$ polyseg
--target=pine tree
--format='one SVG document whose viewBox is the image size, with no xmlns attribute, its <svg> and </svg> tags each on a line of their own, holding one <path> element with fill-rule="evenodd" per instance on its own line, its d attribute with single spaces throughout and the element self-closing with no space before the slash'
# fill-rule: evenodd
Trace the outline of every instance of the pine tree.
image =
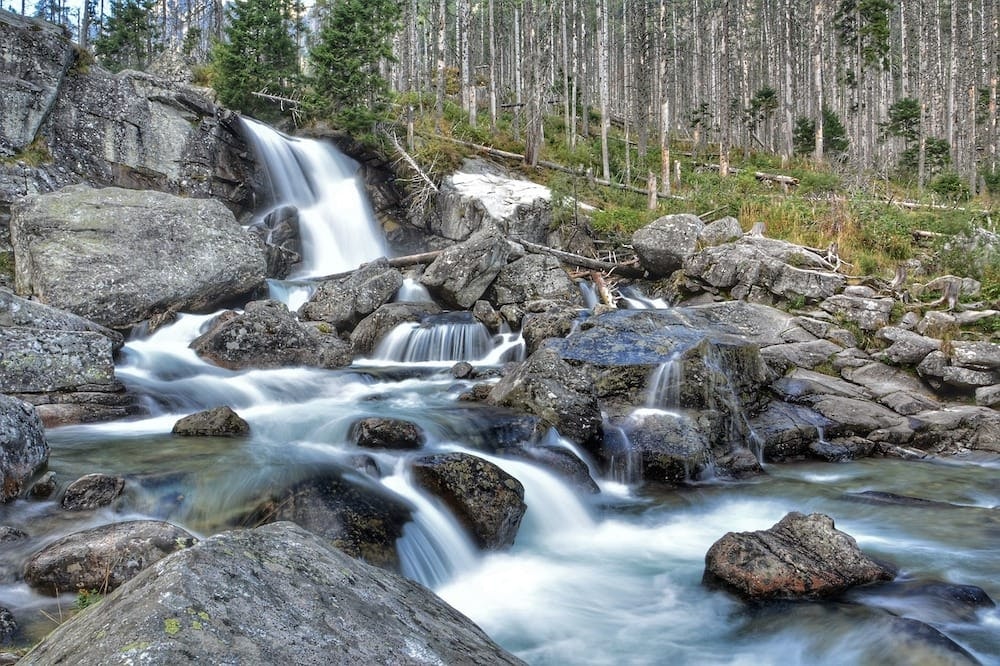
<svg viewBox="0 0 1000 666">
<path fill-rule="evenodd" d="M 311 90 L 309 105 L 313 114 L 333 119 L 342 129 L 358 131 L 370 130 L 372 123 L 385 113 L 390 89 L 379 68 L 382 62 L 393 60 L 392 38 L 400 26 L 401 6 L 397 0 L 339 0 L 329 7 L 315 44 L 309 53 Z"/>
<path fill-rule="evenodd" d="M 291 6 L 283 0 L 238 0 L 229 6 L 225 41 L 218 43 L 213 50 L 214 87 L 222 104 L 262 119 L 273 119 L 279 112 L 272 103 L 252 94 L 267 89 L 271 94 L 288 95 L 298 73 L 297 52 L 292 33 L 296 26 L 292 16 Z"/>
<path fill-rule="evenodd" d="M 113 71 L 117 71 L 128 68 L 143 69 L 148 66 L 153 57 L 161 48 L 158 31 L 153 12 L 156 0 L 111 0 L 111 14 L 107 17 L 103 34 L 94 41 L 94 52 L 101 63 Z"/>
</svg>

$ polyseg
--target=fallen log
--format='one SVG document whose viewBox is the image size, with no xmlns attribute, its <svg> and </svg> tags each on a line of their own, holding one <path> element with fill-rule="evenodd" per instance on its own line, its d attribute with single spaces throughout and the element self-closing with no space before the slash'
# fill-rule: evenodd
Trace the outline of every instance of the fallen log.
<svg viewBox="0 0 1000 666">
<path fill-rule="evenodd" d="M 642 277 L 644 273 L 643 269 L 639 267 L 636 260 L 628 262 L 616 263 L 606 262 L 570 253 L 534 243 L 519 240 L 518 242 L 527 249 L 534 252 L 548 254 L 560 260 L 561 262 L 580 267 L 607 273 L 614 273 L 628 277 Z"/>
<path fill-rule="evenodd" d="M 441 254 L 444 250 L 436 250 L 427 252 L 391 258 L 387 259 L 389 266 L 399 268 L 412 266 L 422 264 L 429 264 Z M 350 276 L 360 268 L 360 267 L 347 271 L 318 277 L 308 278 L 311 281 L 315 281 L 320 282 L 345 278 Z"/>
</svg>

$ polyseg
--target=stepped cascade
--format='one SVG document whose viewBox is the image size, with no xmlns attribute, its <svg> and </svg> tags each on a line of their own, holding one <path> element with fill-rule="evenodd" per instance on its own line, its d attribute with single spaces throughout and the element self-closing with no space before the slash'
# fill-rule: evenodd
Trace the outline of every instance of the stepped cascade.
<svg viewBox="0 0 1000 666">
<path fill-rule="evenodd" d="M 870 553 L 889 560 L 904 553 L 907 571 L 919 578 L 958 581 L 996 592 L 996 506 L 1000 505 L 996 463 L 937 465 L 889 459 L 768 466 L 766 478 L 746 483 L 705 479 L 675 491 L 641 488 L 623 428 L 609 424 L 606 437 L 618 460 L 605 477 L 591 455 L 556 433 L 514 448 L 509 433 L 519 425 L 506 411 L 458 399 L 479 380 L 457 378 L 448 371 L 460 360 L 474 365 L 486 382 L 498 382 L 504 363 L 525 358 L 524 344 L 517 332 L 492 333 L 467 313 L 451 312 L 396 327 L 369 356 L 337 370 L 301 367 L 231 370 L 205 362 L 188 347 L 215 315 L 181 314 L 173 324 L 126 342 L 116 373 L 149 414 L 134 420 L 51 428 L 50 468 L 61 481 L 98 471 L 126 478 L 124 502 L 83 515 L 72 530 L 139 517 L 167 520 L 203 537 L 248 521 L 264 496 L 309 480 L 321 471 L 346 488 L 360 489 L 410 513 L 394 546 L 400 572 L 427 586 L 482 627 L 493 639 L 530 664 L 799 664 L 890 663 L 899 645 L 892 620 L 900 616 L 932 623 L 984 663 L 999 657 L 1000 611 L 940 619 L 940 606 L 926 596 L 867 597 L 865 602 L 803 603 L 792 614 L 779 607 L 748 611 L 733 597 L 701 585 L 706 551 L 725 532 L 766 529 L 791 510 L 828 513 Z M 323 142 L 288 137 L 251 120 L 245 127 L 267 172 L 269 192 L 262 214 L 283 205 L 297 208 L 302 234 L 302 260 L 291 276 L 292 283 L 349 270 L 388 253 L 353 161 Z M 456 512 L 416 480 L 411 467 L 418 458 L 453 454 L 473 456 L 518 481 L 527 507 L 510 549 L 478 550 Z M 37 610 L 56 607 L 6 571 L 32 546 L 13 546 L 0 555 L 0 605 L 15 611 L 28 635 L 39 637 L 52 627 Z M 174 438 L 170 428 L 181 416 L 227 404 L 250 424 L 249 438 Z M 20 501 L 0 506 L 0 525 L 30 525 L 33 539 L 49 540 L 71 529 L 52 501 Z M 648 381 L 646 412 L 678 410 L 684 376 L 678 356 L 666 354 Z M 417 426 L 423 438 L 416 448 L 363 448 L 357 443 L 359 421 L 400 420 Z M 924 506 L 877 506 L 853 499 L 871 489 L 925 488 L 940 502 Z M 545 455 L 576 459 L 594 478 L 595 488 L 584 489 L 541 461 Z M 290 288 L 271 290 L 294 310 L 303 298 Z M 664 309 L 667 304 L 631 293 L 631 306 Z M 403 299 L 427 300 L 427 293 L 410 283 L 404 289 Z M 710 406 L 717 411 L 742 409 L 734 397 L 732 404 Z"/>
</svg>

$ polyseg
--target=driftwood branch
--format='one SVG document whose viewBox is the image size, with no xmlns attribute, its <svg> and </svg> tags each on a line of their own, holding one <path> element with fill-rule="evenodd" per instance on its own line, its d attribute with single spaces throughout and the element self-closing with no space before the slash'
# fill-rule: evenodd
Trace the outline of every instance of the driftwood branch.
<svg viewBox="0 0 1000 666">
<path fill-rule="evenodd" d="M 391 258 L 387 259 L 389 266 L 398 268 L 407 267 L 422 264 L 429 264 L 441 254 L 444 250 L 437 250 L 427 252 Z M 320 282 L 340 279 L 351 276 L 355 272 L 361 267 L 347 271 L 313 278 L 309 279 Z"/>
<path fill-rule="evenodd" d="M 616 307 L 616 301 L 603 276 L 603 274 L 597 271 L 593 271 L 589 274 L 591 279 L 596 288 L 600 302 L 611 307 Z"/>
</svg>

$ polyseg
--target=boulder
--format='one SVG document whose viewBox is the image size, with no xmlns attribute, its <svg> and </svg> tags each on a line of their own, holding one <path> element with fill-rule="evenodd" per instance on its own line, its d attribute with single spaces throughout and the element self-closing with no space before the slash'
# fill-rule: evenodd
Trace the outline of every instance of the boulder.
<svg viewBox="0 0 1000 666">
<path fill-rule="evenodd" d="M 821 429 L 832 424 L 821 415 L 805 406 L 775 401 L 749 421 L 749 427 L 759 441 L 763 460 L 771 463 L 810 456 L 810 448 L 821 436 Z"/>
<path fill-rule="evenodd" d="M 543 185 L 511 177 L 508 173 L 492 164 L 479 160 L 466 160 L 461 170 L 445 178 L 437 198 L 438 216 L 429 216 L 429 231 L 445 238 L 462 242 L 475 233 L 494 227 L 507 237 L 545 244 L 552 217 L 551 191 Z"/>
<path fill-rule="evenodd" d="M 814 599 L 834 596 L 854 586 L 893 579 L 896 573 L 886 565 L 876 562 L 864 554 L 850 535 L 835 529 L 833 518 L 822 514 L 804 514 L 791 512 L 766 531 L 728 533 L 713 544 L 706 555 L 706 564 L 703 583 L 720 586 L 747 600 L 786 599 Z"/>
<path fill-rule="evenodd" d="M 456 452 L 421 457 L 412 462 L 411 470 L 415 481 L 426 490 L 443 501 L 470 534 L 474 542 L 482 549 L 491 550 L 507 548 L 513 544 L 522 518 L 527 507 L 524 502 L 524 489 L 520 482 L 492 463 L 468 454 Z"/>
<path fill-rule="evenodd" d="M 14 616 L 7 608 L 0 607 L 0 645 L 9 645 L 12 641 L 18 630 L 18 625 Z"/>
<path fill-rule="evenodd" d="M 803 342 L 798 342 L 769 346 L 761 349 L 761 356 L 772 368 L 784 370 L 790 367 L 804 368 L 810 370 L 818 366 L 830 363 L 832 357 L 844 349 L 840 346 L 827 340 L 814 340 Z"/>
<path fill-rule="evenodd" d="M 69 331 L 6 327 L 0 327 L 0 346 L 4 371 L 0 378 L 0 393 L 43 393 L 86 390 L 90 387 L 113 390 L 119 387 L 115 378 L 112 341 L 99 333 L 84 331 Z"/>
<path fill-rule="evenodd" d="M 419 280 L 445 307 L 464 309 L 472 307 L 481 297 L 506 264 L 511 251 L 506 239 L 493 227 L 475 233 L 466 240 L 445 250 L 429 265 Z"/>
<path fill-rule="evenodd" d="M 228 406 L 221 406 L 216 408 L 199 412 L 182 418 L 175 423 L 172 429 L 173 434 L 184 436 L 242 437 L 250 434 L 250 425 Z"/>
<path fill-rule="evenodd" d="M 17 497 L 25 490 L 30 479 L 45 466 L 48 460 L 49 448 L 42 423 L 33 406 L 15 398 L 0 394 L 0 504 Z"/>
<path fill-rule="evenodd" d="M 397 664 L 401 666 L 456 664 L 479 666 L 522 663 L 490 640 L 477 626 L 421 585 L 364 564 L 329 546 L 320 538 L 288 522 L 220 534 L 158 562 L 92 608 L 61 625 L 20 662 L 25 666 L 74 662 L 84 653 L 90 663 L 137 663 L 166 666 L 197 660 L 234 664 L 301 664 L 305 666 L 369 664 Z"/>
<path fill-rule="evenodd" d="M 876 331 L 888 325 L 895 302 L 892 298 L 874 298 L 841 294 L 837 294 L 827 298 L 819 304 L 820 308 L 833 315 L 854 323 L 862 330 L 871 331 Z"/>
<path fill-rule="evenodd" d="M 538 350 L 544 341 L 550 338 L 564 338 L 572 331 L 580 316 L 579 308 L 560 302 L 548 303 L 543 312 L 527 312 L 523 318 L 521 325 L 521 333 L 525 343 L 526 353 L 531 354 Z"/>
<path fill-rule="evenodd" d="M 109 524 L 71 534 L 47 545 L 29 558 L 24 567 L 24 579 L 31 587 L 40 592 L 53 595 L 81 590 L 96 590 L 102 594 L 112 591 L 153 563 L 178 550 L 190 547 L 198 540 L 184 530 L 171 524 L 159 521 L 140 520 Z"/>
<path fill-rule="evenodd" d="M 430 302 L 423 303 L 399 302 L 384 304 L 357 324 L 351 333 L 350 338 L 354 353 L 363 356 L 369 356 L 374 351 L 378 344 L 388 333 L 401 324 L 410 322 L 415 323 L 429 315 L 441 313 L 441 308 L 435 304 Z"/>
<path fill-rule="evenodd" d="M 412 509 L 408 503 L 376 482 L 346 474 L 341 469 L 310 470 L 304 477 L 285 486 L 275 488 L 241 524 L 259 524 L 289 520 L 316 534 L 350 555 L 382 568 L 399 570 L 399 558 L 395 546 L 396 540 L 402 535 L 404 525 L 411 520 Z"/>
<path fill-rule="evenodd" d="M 352 329 L 357 323 L 387 302 L 398 292 L 403 283 L 402 275 L 397 269 L 391 268 L 384 257 L 363 265 L 346 278 L 324 281 L 306 304 L 299 309 L 303 319 L 325 322 L 341 330 L 347 331 Z"/>
<path fill-rule="evenodd" d="M 681 268 L 685 261 L 696 252 L 700 235 L 706 226 L 697 216 L 690 214 L 675 214 L 662 217 L 633 232 L 631 242 L 643 268 L 653 277 L 661 277 L 666 276 Z"/>
<path fill-rule="evenodd" d="M 0 357 L 7 371 L 0 375 L 0 391 L 34 404 L 44 424 L 48 426 L 126 417 L 137 412 L 138 407 L 115 376 L 113 356 L 123 345 L 122 335 L 77 315 L 16 296 L 11 292 L 0 289 Z"/>
<path fill-rule="evenodd" d="M 0 288 L 0 327 L 10 327 L 56 331 L 64 331 L 97 333 L 111 341 L 114 352 L 118 352 L 125 342 L 121 333 L 100 325 L 90 320 L 67 311 L 51 307 L 39 302 L 18 297 L 10 291 Z"/>
<path fill-rule="evenodd" d="M 336 368 L 350 364 L 352 357 L 351 347 L 337 336 L 329 326 L 307 326 L 300 323 L 284 304 L 278 301 L 266 300 L 247 303 L 243 314 L 227 313 L 214 320 L 209 330 L 191 342 L 190 346 L 201 357 L 219 366 L 235 370 L 250 368 L 273 368 L 298 365 L 328 368 Z"/>
<path fill-rule="evenodd" d="M 487 399 L 487 403 L 523 411 L 539 417 L 539 429 L 544 430 L 554 426 L 562 436 L 581 444 L 593 445 L 601 441 L 603 419 L 592 381 L 586 372 L 562 359 L 556 350 L 543 346 L 512 372 L 501 379 L 492 389 Z"/>
<path fill-rule="evenodd" d="M 863 401 L 872 399 L 872 394 L 858 385 L 845 381 L 839 377 L 802 369 L 792 369 L 789 373 L 781 377 L 770 386 L 783 400 L 795 402 L 813 403 L 825 396 L 835 396 Z"/>
<path fill-rule="evenodd" d="M 705 225 L 698 237 L 701 244 L 705 246 L 717 245 L 738 240 L 743 236 L 743 232 L 742 227 L 737 219 L 731 216 L 726 216 Z"/>
<path fill-rule="evenodd" d="M 370 417 L 354 422 L 350 429 L 350 436 L 358 446 L 369 448 L 398 450 L 417 449 L 421 447 L 425 440 L 425 436 L 418 425 L 401 419 Z"/>
<path fill-rule="evenodd" d="M 977 405 L 988 407 L 996 407 L 1000 406 L 1000 384 L 977 388 L 975 392 L 975 400 Z"/>
<path fill-rule="evenodd" d="M 846 279 L 841 275 L 823 270 L 827 264 L 816 254 L 794 244 L 764 238 L 744 237 L 738 241 L 704 249 L 690 257 L 684 264 L 684 274 L 717 289 L 728 289 L 734 298 L 741 299 L 756 291 L 762 291 L 780 299 L 804 298 L 808 301 L 818 301 L 839 293 Z"/>
<path fill-rule="evenodd" d="M 484 295 L 497 308 L 512 304 L 523 304 L 529 301 L 544 299 L 558 299 L 577 305 L 582 305 L 582 296 L 578 287 L 569 277 L 558 260 L 551 256 L 538 254 L 529 254 L 504 266 Z"/>
<path fill-rule="evenodd" d="M 291 271 L 293 266 L 301 261 L 302 250 L 299 226 L 298 208 L 290 205 L 283 205 L 272 210 L 255 220 L 249 227 L 249 231 L 258 237 L 266 247 L 267 257 L 267 276 L 271 278 L 284 279 Z"/>
<path fill-rule="evenodd" d="M 832 395 L 827 395 L 818 398 L 811 402 L 811 407 L 831 422 L 827 434 L 831 436 L 846 435 L 856 435 L 865 436 L 875 430 L 895 427 L 906 423 L 906 417 L 878 404 L 869 401 Z"/>
<path fill-rule="evenodd" d="M 667 412 L 642 410 L 622 423 L 617 423 L 627 440 L 628 451 L 624 453 L 607 449 L 603 451 L 607 466 L 616 478 L 627 479 L 638 471 L 639 480 L 660 484 L 679 485 L 696 481 L 714 460 L 711 450 L 710 434 L 683 415 Z M 624 466 L 638 462 L 639 468 L 631 473 Z"/>
<path fill-rule="evenodd" d="M 185 196 L 221 198 L 236 211 L 250 208 L 252 190 L 245 185 L 253 180 L 254 163 L 238 133 L 234 129 L 235 115 L 216 107 L 202 89 L 166 81 L 142 72 L 126 71 L 113 75 L 94 63 L 85 51 L 75 46 L 61 27 L 2 11 L 0 18 L 0 115 L 0 158 L 11 158 L 0 161 L 0 205 L 12 203 L 24 195 L 38 193 L 81 182 L 165 191 Z"/>
<path fill-rule="evenodd" d="M 967 341 L 953 341 L 950 346 L 950 360 L 952 365 L 973 370 L 986 371 L 995 371 L 1000 370 L 1000 344 L 986 341 L 971 342 Z"/>
<path fill-rule="evenodd" d="M 239 226 L 232 213 L 216 200 L 188 199 L 151 191 L 143 192 L 113 188 L 98 190 L 83 186 L 72 186 L 53 193 L 28 197 L 14 206 L 10 224 L 17 292 L 70 311 L 110 327 L 127 328 L 158 313 L 177 309 L 205 310 L 227 300 L 248 294 L 264 282 L 265 260 L 262 245 Z"/>
<path fill-rule="evenodd" d="M 932 351 L 916 366 L 917 374 L 935 389 L 940 390 L 947 388 L 964 392 L 973 393 L 977 388 L 989 386 L 1000 383 L 1000 370 L 981 370 L 951 365 L 948 355 L 942 351 Z"/>
<path fill-rule="evenodd" d="M 125 478 L 106 474 L 96 473 L 86 475 L 73 482 L 67 487 L 61 500 L 62 508 L 69 511 L 79 511 L 92 510 L 112 504 L 123 492 L 125 483 Z"/>
<path fill-rule="evenodd" d="M 909 425 L 913 432 L 912 438 L 908 443 L 912 447 L 935 453 L 957 453 L 969 450 L 977 450 L 1000 454 L 1000 411 L 980 406 L 954 404 L 942 409 L 921 412 L 910 416 Z M 876 439 L 877 434 L 873 433 L 870 438 Z"/>
</svg>

